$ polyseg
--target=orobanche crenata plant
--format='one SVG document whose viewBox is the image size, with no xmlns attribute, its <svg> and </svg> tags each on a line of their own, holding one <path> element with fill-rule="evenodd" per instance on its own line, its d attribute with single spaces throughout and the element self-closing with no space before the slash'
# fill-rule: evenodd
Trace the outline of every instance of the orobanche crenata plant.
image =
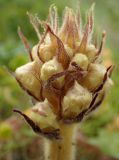
<svg viewBox="0 0 119 160">
<path fill-rule="evenodd" d="M 16 79 L 21 88 L 30 95 L 33 101 L 33 106 L 27 114 L 20 111 L 16 109 L 14 111 L 22 115 L 31 127 L 33 131 L 45 137 L 44 140 L 44 160 L 74 160 L 76 156 L 76 135 L 80 120 L 81 121 L 88 115 L 98 107 L 99 107 L 110 88 L 113 83 L 110 77 L 114 66 L 105 67 L 102 62 L 102 54 L 101 54 L 105 38 L 106 33 L 104 31 L 102 34 L 102 39 L 99 48 L 95 39 L 93 44 L 92 34 L 94 22 L 93 17 L 93 11 L 94 5 L 91 6 L 88 13 L 85 27 L 82 30 L 81 23 L 80 12 L 75 13 L 72 9 L 66 7 L 63 20 L 61 27 L 59 27 L 58 22 L 57 9 L 53 4 L 49 10 L 49 15 L 46 21 L 40 21 L 37 16 L 33 16 L 32 14 L 28 13 L 30 21 L 34 28 L 36 32 L 39 39 L 38 43 L 31 49 L 26 38 L 19 27 L 18 31 L 19 35 L 30 56 L 30 62 L 22 66 L 17 68 L 13 75 Z M 44 33 L 42 34 L 40 33 L 39 28 L 40 24 L 44 29 Z"/>
</svg>

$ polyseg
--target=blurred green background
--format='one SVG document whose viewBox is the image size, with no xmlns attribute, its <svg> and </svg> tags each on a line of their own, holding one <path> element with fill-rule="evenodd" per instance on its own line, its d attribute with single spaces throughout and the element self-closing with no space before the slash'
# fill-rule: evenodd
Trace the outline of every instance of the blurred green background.
<svg viewBox="0 0 119 160">
<path fill-rule="evenodd" d="M 18 36 L 17 31 L 17 27 L 20 26 L 32 46 L 38 42 L 35 32 L 29 22 L 26 12 L 28 11 L 34 14 L 37 13 L 41 20 L 42 18 L 44 21 L 48 14 L 48 9 L 50 5 L 54 3 L 57 6 L 59 15 L 59 22 L 61 23 L 64 8 L 67 6 L 77 9 L 79 6 L 78 0 L 65 0 L 61 1 L 57 0 L 0 0 L 0 138 L 5 134 L 2 133 L 9 133 L 8 131 L 4 132 L 4 127 L 6 130 L 6 127 L 2 126 L 1 123 L 14 114 L 11 110 L 15 107 L 21 108 L 23 110 L 28 107 L 31 103 L 28 97 L 20 88 L 15 81 L 6 71 L 5 66 L 13 70 L 17 67 L 23 64 L 28 61 L 28 56 Z M 95 30 L 98 34 L 100 40 L 102 30 L 107 30 L 107 39 L 105 47 L 107 50 L 107 52 L 111 52 L 111 57 L 112 61 L 116 66 L 113 76 L 114 85 L 109 95 L 99 110 L 86 120 L 82 123 L 81 128 L 82 132 L 88 137 L 89 142 L 96 145 L 100 147 L 103 152 L 109 155 L 119 158 L 119 119 L 118 121 L 119 113 L 119 52 L 119 9 L 118 0 L 82 0 L 80 6 L 82 14 L 83 24 L 85 24 L 85 20 L 86 12 L 93 2 L 97 3 L 96 4 L 95 9 Z M 0 147 L 0 154 L 4 151 Z M 3 152 L 6 153 L 6 150 Z M 9 126 L 7 129 L 9 130 Z"/>
</svg>

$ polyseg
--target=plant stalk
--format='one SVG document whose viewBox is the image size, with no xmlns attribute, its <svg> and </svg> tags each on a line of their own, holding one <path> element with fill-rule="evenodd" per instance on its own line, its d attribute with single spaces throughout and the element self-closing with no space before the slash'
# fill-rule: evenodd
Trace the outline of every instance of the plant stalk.
<svg viewBox="0 0 119 160">
<path fill-rule="evenodd" d="M 46 160 L 75 160 L 76 154 L 75 155 L 76 151 L 76 138 L 77 128 L 77 124 L 69 124 L 71 125 L 65 124 L 60 124 L 60 128 L 62 140 L 51 140 L 45 139 L 44 147 L 45 159 Z"/>
</svg>

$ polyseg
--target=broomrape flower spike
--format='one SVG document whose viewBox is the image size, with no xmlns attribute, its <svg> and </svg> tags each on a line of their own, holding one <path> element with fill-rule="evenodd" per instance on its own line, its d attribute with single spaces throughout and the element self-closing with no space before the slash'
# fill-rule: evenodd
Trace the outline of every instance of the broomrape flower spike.
<svg viewBox="0 0 119 160">
<path fill-rule="evenodd" d="M 30 19 L 30 21 L 37 34 L 39 40 L 37 44 L 31 49 L 27 39 L 24 35 L 19 26 L 18 31 L 19 35 L 25 47 L 28 52 L 30 58 L 30 62 L 16 69 L 14 76 L 19 84 L 23 90 L 27 92 L 35 102 L 34 106 L 30 110 L 28 114 L 26 114 L 20 111 L 15 109 L 14 112 L 16 112 L 23 116 L 26 121 L 31 127 L 33 131 L 46 137 L 44 147 L 45 160 L 49 159 L 52 160 L 71 160 L 75 159 L 75 150 L 76 148 L 74 144 L 76 139 L 76 132 L 78 124 L 83 118 L 100 106 L 110 87 L 113 84 L 110 78 L 112 71 L 114 67 L 110 65 L 107 69 L 100 61 L 100 59 L 105 39 L 106 32 L 103 32 L 102 37 L 101 43 L 99 47 L 97 47 L 97 42 L 93 43 L 92 36 L 94 24 L 93 15 L 94 5 L 91 6 L 88 13 L 85 27 L 82 30 L 80 12 L 75 13 L 72 9 L 66 7 L 63 20 L 61 27 L 59 27 L 58 20 L 57 8 L 53 5 L 49 8 L 49 14 L 48 19 L 44 22 L 40 21 L 37 16 L 33 16 L 31 13 L 27 13 Z M 41 25 L 45 29 L 43 34 L 40 33 L 39 28 Z"/>
</svg>

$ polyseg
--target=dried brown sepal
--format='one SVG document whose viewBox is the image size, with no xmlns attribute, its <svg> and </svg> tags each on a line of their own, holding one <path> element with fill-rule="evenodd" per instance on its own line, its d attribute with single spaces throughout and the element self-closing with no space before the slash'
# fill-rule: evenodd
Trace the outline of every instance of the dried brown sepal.
<svg viewBox="0 0 119 160">
<path fill-rule="evenodd" d="M 40 42 L 39 42 L 37 50 L 37 54 L 39 58 L 42 62 L 44 62 L 40 55 L 39 51 L 41 44 L 43 44 L 46 37 L 49 31 L 48 28 L 47 28 L 41 38 Z"/>
<path fill-rule="evenodd" d="M 76 17 L 77 23 L 79 34 L 79 36 L 81 36 L 81 28 L 82 30 L 81 25 L 82 21 L 81 20 L 81 15 L 80 8 L 79 6 L 77 12 Z M 80 3 L 80 2 L 79 1 L 79 3 Z M 80 7 L 80 4 L 79 5 Z M 79 37 L 79 38 L 80 38 L 81 37 Z"/>
<path fill-rule="evenodd" d="M 110 69 L 109 70 L 108 76 L 111 77 L 112 74 L 114 69 L 115 69 L 115 65 L 112 65 Z"/>
<path fill-rule="evenodd" d="M 31 23 L 33 27 L 36 32 L 39 39 L 40 40 L 41 39 L 41 35 L 39 30 L 41 23 L 40 25 L 40 21 L 37 16 L 35 16 L 32 14 L 28 12 L 27 13 L 27 14 L 30 20 L 30 24 Z"/>
<path fill-rule="evenodd" d="M 66 119 L 63 119 L 63 122 L 67 124 L 77 123 L 78 122 L 82 121 L 85 115 L 86 111 L 85 109 L 84 111 L 82 111 L 79 115 L 74 118 L 68 119 L 70 118 Z"/>
<path fill-rule="evenodd" d="M 54 112 L 55 113 L 56 113 L 59 119 L 62 117 L 62 111 L 61 100 L 63 96 L 63 92 L 61 95 L 61 90 L 63 89 L 58 89 L 53 86 L 53 82 L 59 78 L 66 75 L 68 71 L 66 69 L 65 71 L 57 73 L 50 77 L 45 85 L 43 89 L 43 94 L 46 98 L 47 96 L 47 98 L 51 104 L 53 104 L 52 108 Z"/>
<path fill-rule="evenodd" d="M 61 139 L 60 134 L 60 130 L 59 129 L 55 129 L 51 131 L 49 130 L 50 131 L 47 130 L 46 132 L 44 128 L 44 130 L 42 129 L 33 121 L 25 114 L 22 112 L 18 110 L 14 109 L 13 111 L 18 113 L 22 116 L 23 116 L 27 123 L 28 123 L 35 133 L 42 135 L 50 139 Z"/>
<path fill-rule="evenodd" d="M 104 99 L 105 95 L 104 93 L 101 98 L 97 103 L 94 104 L 90 107 L 90 111 L 89 108 L 85 115 L 87 115 L 91 112 L 97 109 L 102 103 Z"/>
<path fill-rule="evenodd" d="M 93 30 L 94 24 L 94 11 L 95 3 L 93 3 L 89 11 L 90 24 L 90 32 L 94 31 Z"/>
<path fill-rule="evenodd" d="M 102 90 L 105 83 L 110 74 L 110 71 L 112 74 L 113 66 L 112 65 L 108 67 L 105 74 L 103 80 L 101 85 L 100 83 L 100 86 L 94 91 L 93 92 L 94 94 L 100 92 Z"/>
<path fill-rule="evenodd" d="M 24 35 L 23 32 L 22 32 L 20 27 L 18 27 L 18 34 L 21 40 L 24 45 L 25 48 L 29 54 L 30 60 L 33 61 L 33 59 L 30 46 L 27 39 Z"/>
<path fill-rule="evenodd" d="M 70 59 L 66 51 L 62 42 L 58 36 L 53 32 L 48 24 L 45 24 L 45 26 L 46 26 L 48 31 L 50 35 L 50 37 L 52 41 L 52 43 L 56 44 L 57 51 L 56 52 L 57 58 L 59 62 L 63 65 L 63 66 L 65 70 L 68 66 Z"/>
<path fill-rule="evenodd" d="M 81 53 L 85 53 L 86 47 L 88 43 L 90 37 L 93 29 L 93 8 L 92 6 L 89 12 L 87 17 L 87 21 L 84 33 L 79 47 L 75 49 L 77 50 L 76 51 Z"/>
<path fill-rule="evenodd" d="M 105 40 L 106 36 L 106 32 L 104 31 L 103 30 L 101 43 L 99 49 L 96 54 L 94 61 L 94 63 L 102 52 Z"/>
<path fill-rule="evenodd" d="M 39 41 L 38 49 L 37 53 L 40 60 L 43 62 L 43 61 L 40 55 L 39 50 L 40 47 L 43 42 L 44 44 L 44 41 L 48 33 L 50 36 L 50 38 L 52 42 L 54 48 L 55 47 L 57 49 L 56 54 L 57 57 L 59 62 L 62 63 L 62 64 L 65 70 L 65 67 L 66 69 L 69 63 L 70 58 L 69 57 L 65 49 L 64 50 L 64 46 L 62 42 L 59 38 L 59 37 L 56 36 L 56 35 L 52 30 L 48 24 L 44 22 L 43 24 L 46 29 L 46 30 L 42 37 L 40 43 Z"/>
<path fill-rule="evenodd" d="M 63 88 L 63 95 L 67 94 L 66 93 L 69 89 L 70 88 L 74 85 L 76 75 L 74 71 L 72 73 L 70 72 L 67 73 L 65 77 L 65 82 Z"/>
<path fill-rule="evenodd" d="M 59 116 L 57 117 L 61 117 L 62 112 L 61 99 L 65 94 L 69 88 L 71 88 L 74 83 L 75 80 L 77 80 L 82 77 L 84 73 L 83 74 L 82 68 L 80 71 L 79 67 L 77 71 L 77 69 L 71 70 L 66 70 L 62 72 L 57 73 L 50 77 L 46 83 L 45 85 L 44 83 L 43 92 L 43 96 L 47 98 L 50 103 L 51 103 L 53 108 L 52 108 L 54 112 L 55 113 Z M 65 81 L 64 86 L 60 89 L 55 88 L 54 85 L 53 86 L 55 80 L 63 76 L 64 76 L 65 76 Z"/>
<path fill-rule="evenodd" d="M 60 109 L 60 105 L 61 99 L 60 101 L 61 95 L 61 91 L 53 86 L 53 83 L 46 82 L 43 86 L 43 97 L 47 98 L 48 100 L 51 104 L 52 109 L 54 113 L 58 116 L 59 116 Z"/>
<path fill-rule="evenodd" d="M 71 65 L 75 68 L 73 70 L 69 70 L 66 74 L 65 78 L 65 82 L 63 88 L 63 92 L 64 96 L 69 89 L 70 88 L 72 87 L 76 79 L 77 80 L 78 80 L 85 76 L 87 72 L 86 71 L 82 71 L 84 70 L 82 69 L 74 62 L 71 63 Z"/>
<path fill-rule="evenodd" d="M 97 102 L 97 104 L 95 104 L 96 100 L 100 92 L 103 89 L 104 86 L 106 81 L 110 73 L 110 71 L 112 71 L 113 66 L 108 67 L 107 70 L 104 76 L 102 84 L 94 91 L 94 96 L 93 98 L 92 101 L 89 107 L 86 114 L 90 113 L 90 112 L 96 108 L 96 105 L 98 108 L 99 104 L 101 104 L 104 98 L 104 96 L 102 96 L 102 99 L 99 102 Z M 98 104 L 98 103 L 100 103 Z"/>
<path fill-rule="evenodd" d="M 87 111 L 88 112 L 90 112 L 90 109 L 92 112 L 93 108 L 95 108 L 94 105 L 98 96 L 100 92 L 103 88 L 107 79 L 109 75 L 107 74 L 109 74 L 112 67 L 111 65 L 110 67 L 108 67 L 106 72 L 104 76 L 102 84 L 94 91 L 94 96 L 90 105 Z M 102 100 L 103 100 L 103 99 L 102 98 Z"/>
<path fill-rule="evenodd" d="M 67 8 L 66 7 L 64 18 L 64 22 L 61 28 L 59 35 L 64 43 L 68 44 L 71 48 L 75 48 L 75 42 L 79 40 L 80 38 L 79 32 L 79 28 L 78 24 L 79 26 L 78 22 L 79 24 L 79 18 L 77 23 L 77 18 L 76 16 L 71 9 Z"/>
<path fill-rule="evenodd" d="M 84 72 L 87 72 L 85 71 L 80 67 L 78 66 L 76 62 L 72 62 L 71 64 L 74 68 L 75 67 L 76 70 L 80 72 L 80 74 L 82 74 L 83 76 Z"/>
<path fill-rule="evenodd" d="M 87 110 L 86 114 L 90 111 L 95 103 L 97 98 L 99 94 L 100 93 L 96 93 L 93 98 Z"/>
<path fill-rule="evenodd" d="M 55 5 L 51 5 L 50 9 L 49 10 L 48 22 L 51 24 L 51 28 L 53 29 L 54 33 L 57 33 L 58 31 L 58 18 L 57 9 Z"/>
</svg>

